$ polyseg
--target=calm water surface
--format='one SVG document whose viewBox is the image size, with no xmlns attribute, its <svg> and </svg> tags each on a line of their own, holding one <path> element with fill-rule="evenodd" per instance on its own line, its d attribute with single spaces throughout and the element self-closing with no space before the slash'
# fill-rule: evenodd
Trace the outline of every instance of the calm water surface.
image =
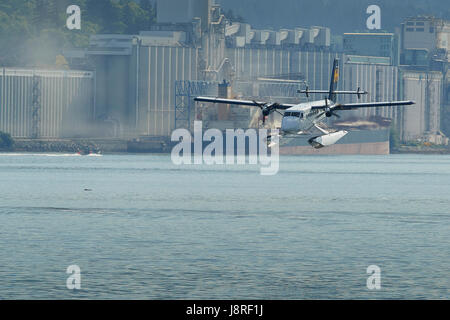
<svg viewBox="0 0 450 320">
<path fill-rule="evenodd" d="M 100 157 L 61 155 L 0 154 L 0 299 L 51 299 L 55 298 L 126 299 L 371 299 L 391 298 L 434 299 L 450 298 L 450 156 L 402 155 L 378 156 L 302 156 L 282 157 L 279 172 L 276 176 L 260 176 L 258 166 L 173 166 L 168 155 L 107 155 Z M 81 291 L 66 289 L 67 267 L 74 264 L 81 267 Z M 381 268 L 381 290 L 372 291 L 366 288 L 367 267 L 374 264 Z"/>
</svg>

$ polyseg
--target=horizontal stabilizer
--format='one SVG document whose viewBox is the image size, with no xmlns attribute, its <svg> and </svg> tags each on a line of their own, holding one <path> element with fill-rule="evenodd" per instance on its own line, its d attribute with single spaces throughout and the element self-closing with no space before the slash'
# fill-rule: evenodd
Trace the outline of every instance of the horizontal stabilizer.
<svg viewBox="0 0 450 320">
<path fill-rule="evenodd" d="M 353 95 L 358 95 L 358 99 L 361 95 L 365 95 L 369 92 L 362 90 L 359 89 L 355 91 L 334 91 L 333 94 Z M 330 91 L 322 90 L 309 90 L 308 88 L 304 90 L 298 90 L 297 93 L 306 94 L 307 97 L 309 97 L 309 94 L 328 94 L 329 92 Z"/>
</svg>

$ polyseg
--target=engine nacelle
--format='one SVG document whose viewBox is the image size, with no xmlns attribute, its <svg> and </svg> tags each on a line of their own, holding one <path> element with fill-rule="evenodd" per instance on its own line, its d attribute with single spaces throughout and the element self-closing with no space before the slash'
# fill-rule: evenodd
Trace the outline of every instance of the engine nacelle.
<svg viewBox="0 0 450 320">
<path fill-rule="evenodd" d="M 313 147 L 317 149 L 327 146 L 333 145 L 334 144 L 346 135 L 348 132 L 344 130 L 342 130 L 336 132 L 320 136 L 314 137 L 308 140 L 308 143 Z"/>
<path fill-rule="evenodd" d="M 272 110 L 268 107 L 264 107 L 262 110 L 262 113 L 264 117 L 266 117 L 270 115 L 271 111 Z"/>
</svg>

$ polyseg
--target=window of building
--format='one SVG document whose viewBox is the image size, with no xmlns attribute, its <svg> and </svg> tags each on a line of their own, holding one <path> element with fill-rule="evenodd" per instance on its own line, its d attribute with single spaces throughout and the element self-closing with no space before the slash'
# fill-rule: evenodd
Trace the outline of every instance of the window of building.
<svg viewBox="0 0 450 320">
<path fill-rule="evenodd" d="M 424 26 L 425 25 L 424 22 L 416 22 L 416 26 Z"/>
<path fill-rule="evenodd" d="M 414 28 L 406 28 L 406 31 L 409 32 L 414 32 Z"/>
<path fill-rule="evenodd" d="M 426 30 L 423 28 L 416 28 L 416 32 L 423 32 Z"/>
</svg>

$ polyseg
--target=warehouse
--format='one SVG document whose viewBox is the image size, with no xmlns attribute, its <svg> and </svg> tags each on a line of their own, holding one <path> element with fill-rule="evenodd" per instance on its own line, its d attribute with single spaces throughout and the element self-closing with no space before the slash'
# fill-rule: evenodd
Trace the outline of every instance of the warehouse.
<svg viewBox="0 0 450 320">
<path fill-rule="evenodd" d="M 0 131 L 10 133 L 13 137 L 28 138 L 54 138 L 83 136 L 87 137 L 95 134 L 94 117 L 95 110 L 94 89 L 94 72 L 72 70 L 68 71 L 9 68 L 1 68 L 0 73 Z"/>
</svg>

